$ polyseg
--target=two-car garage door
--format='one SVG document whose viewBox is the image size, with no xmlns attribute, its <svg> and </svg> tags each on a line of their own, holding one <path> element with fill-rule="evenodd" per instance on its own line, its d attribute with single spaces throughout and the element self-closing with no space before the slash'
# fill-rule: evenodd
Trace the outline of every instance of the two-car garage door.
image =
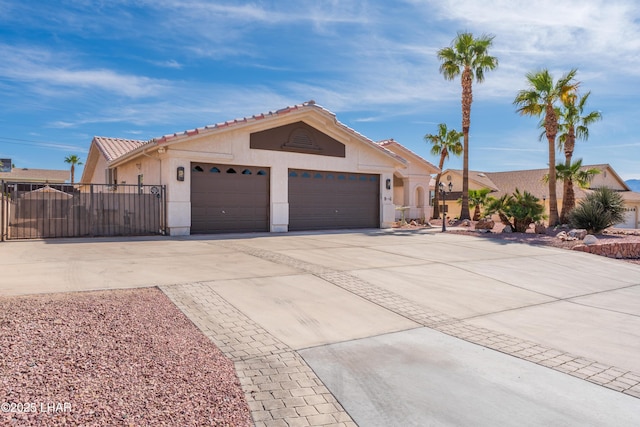
<svg viewBox="0 0 640 427">
<path fill-rule="evenodd" d="M 270 181 L 270 168 L 250 166 L 191 163 L 191 233 L 252 232 L 269 231 Z M 356 228 L 379 228 L 379 175 L 290 169 L 288 179 L 289 231 Z"/>
</svg>

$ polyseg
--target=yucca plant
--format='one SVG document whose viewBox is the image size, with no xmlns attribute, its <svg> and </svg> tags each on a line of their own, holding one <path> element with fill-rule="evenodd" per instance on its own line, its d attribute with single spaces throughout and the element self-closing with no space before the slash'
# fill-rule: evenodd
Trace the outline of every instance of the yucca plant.
<svg viewBox="0 0 640 427">
<path fill-rule="evenodd" d="M 573 209 L 569 215 L 569 222 L 573 227 L 585 229 L 590 233 L 594 234 L 598 234 L 607 228 L 624 221 L 624 202 L 621 195 L 608 187 L 600 187 L 589 194 Z"/>
</svg>

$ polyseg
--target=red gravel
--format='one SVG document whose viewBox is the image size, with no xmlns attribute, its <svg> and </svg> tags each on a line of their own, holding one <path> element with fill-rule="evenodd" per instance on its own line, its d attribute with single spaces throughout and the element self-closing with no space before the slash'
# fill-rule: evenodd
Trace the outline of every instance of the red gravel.
<svg viewBox="0 0 640 427">
<path fill-rule="evenodd" d="M 470 227 L 464 227 L 466 231 L 450 231 L 454 233 L 462 234 L 484 238 L 494 239 L 538 245 L 550 246 L 570 250 L 575 246 L 584 244 L 581 240 L 563 241 L 556 236 L 562 231 L 569 232 L 569 228 L 547 229 L 547 234 L 535 234 L 531 228 L 525 233 L 502 233 L 503 224 L 497 223 L 490 233 L 485 233 L 475 232 L 474 225 L 472 221 Z M 623 242 L 640 244 L 640 230 L 631 230 L 611 228 L 606 230 L 601 234 L 595 236 L 598 240 L 598 245 Z M 640 260 L 634 259 L 623 259 L 622 261 L 636 264 L 640 264 Z M 461 227 L 458 223 L 457 227 Z"/>
<path fill-rule="evenodd" d="M 118 426 L 252 426 L 251 416 L 232 363 L 156 288 L 44 295 L 0 298 L 0 424 L 21 426 L 58 426 L 67 425 Z"/>
</svg>

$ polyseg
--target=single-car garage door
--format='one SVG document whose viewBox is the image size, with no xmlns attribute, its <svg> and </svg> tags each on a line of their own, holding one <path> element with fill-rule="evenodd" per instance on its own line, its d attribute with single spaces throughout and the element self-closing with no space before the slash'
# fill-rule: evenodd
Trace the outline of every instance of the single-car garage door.
<svg viewBox="0 0 640 427">
<path fill-rule="evenodd" d="M 379 195 L 380 188 L 379 175 L 289 169 L 288 185 L 289 209 L 289 231 L 302 230 L 338 229 L 352 228 L 378 228 L 380 224 L 379 208 L 380 204 Z"/>
<path fill-rule="evenodd" d="M 251 232 L 258 231 L 269 231 L 269 168 L 233 165 L 227 165 L 200 163 L 191 163 L 191 233 Z"/>
</svg>

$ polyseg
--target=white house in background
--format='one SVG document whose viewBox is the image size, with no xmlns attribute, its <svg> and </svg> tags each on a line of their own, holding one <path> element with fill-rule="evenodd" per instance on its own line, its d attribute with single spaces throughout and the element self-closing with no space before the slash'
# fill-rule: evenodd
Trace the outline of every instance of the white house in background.
<svg viewBox="0 0 640 427">
<path fill-rule="evenodd" d="M 92 141 L 82 177 L 82 183 L 108 183 L 115 192 L 121 183 L 166 185 L 168 233 L 172 235 L 198 233 L 307 230 L 390 227 L 396 219 L 396 205 L 406 206 L 410 217 L 430 217 L 428 198 L 431 175 L 439 169 L 392 140 L 376 143 L 338 121 L 333 113 L 311 101 L 276 111 L 217 124 L 170 135 L 148 141 L 95 137 Z"/>
</svg>

